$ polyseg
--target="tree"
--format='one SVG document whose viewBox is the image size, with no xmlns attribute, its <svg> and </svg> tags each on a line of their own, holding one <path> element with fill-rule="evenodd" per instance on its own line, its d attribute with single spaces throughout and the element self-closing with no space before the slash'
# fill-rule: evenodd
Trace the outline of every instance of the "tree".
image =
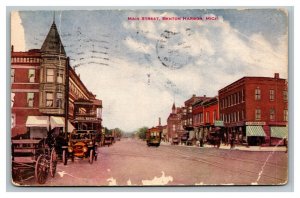
<svg viewBox="0 0 300 198">
<path fill-rule="evenodd" d="M 148 127 L 144 127 L 146 126 L 139 128 L 137 132 L 137 134 L 139 138 L 144 140 L 145 138 L 146 140 L 146 133 L 148 129 Z"/>
</svg>

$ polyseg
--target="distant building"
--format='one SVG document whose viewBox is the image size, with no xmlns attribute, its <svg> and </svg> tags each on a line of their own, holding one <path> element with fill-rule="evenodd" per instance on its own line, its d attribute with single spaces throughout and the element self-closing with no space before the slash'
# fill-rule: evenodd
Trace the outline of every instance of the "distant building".
<svg viewBox="0 0 300 198">
<path fill-rule="evenodd" d="M 41 48 L 42 49 L 35 49 L 24 52 L 15 52 L 12 45 L 11 56 L 11 98 L 12 120 L 11 118 L 12 137 L 30 132 L 31 135 L 37 136 L 41 136 L 51 130 L 56 132 L 68 130 L 70 133 L 75 127 L 78 129 L 90 129 L 101 130 L 101 126 L 102 120 L 101 115 L 102 101 L 97 99 L 91 92 L 87 90 L 83 83 L 69 64 L 68 60 L 55 23 L 53 22 L 48 34 Z M 68 125 L 64 120 L 68 116 Z"/>
<path fill-rule="evenodd" d="M 192 106 L 193 121 L 193 125 L 195 133 L 195 138 L 198 140 L 202 139 L 205 143 L 207 141 L 207 137 L 208 137 L 213 133 L 215 132 L 215 129 L 220 129 L 220 127 L 223 127 L 223 122 L 219 120 L 219 106 L 218 97 L 208 97 L 204 96 L 199 100 L 195 102 Z"/>
<path fill-rule="evenodd" d="M 288 108 L 288 96 L 287 81 L 280 78 L 278 73 L 275 73 L 274 77 L 244 77 L 218 91 L 219 95 L 220 119 L 224 122 L 228 136 L 232 134 L 239 143 L 247 143 L 250 145 L 260 145 L 265 143 L 272 144 L 276 143 L 284 138 L 287 138 Z"/>
<path fill-rule="evenodd" d="M 167 121 L 167 139 L 170 143 L 171 142 L 173 138 L 179 138 L 179 139 L 183 136 L 184 132 L 184 130 L 182 126 L 181 119 L 182 113 L 182 109 L 178 107 L 177 109 L 174 102 L 173 104 L 172 109 L 172 111 L 169 115 Z"/>
</svg>

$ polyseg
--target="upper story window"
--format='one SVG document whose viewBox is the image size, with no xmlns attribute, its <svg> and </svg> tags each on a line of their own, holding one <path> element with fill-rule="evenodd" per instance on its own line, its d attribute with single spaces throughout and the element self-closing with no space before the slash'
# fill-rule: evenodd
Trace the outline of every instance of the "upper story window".
<svg viewBox="0 0 300 198">
<path fill-rule="evenodd" d="M 189 106 L 189 113 L 192 113 L 192 106 Z"/>
<path fill-rule="evenodd" d="M 15 69 L 11 69 L 11 83 L 14 82 L 15 78 Z"/>
<path fill-rule="evenodd" d="M 27 93 L 27 106 L 29 107 L 33 107 L 34 101 L 34 93 Z"/>
<path fill-rule="evenodd" d="M 261 98 L 261 91 L 259 87 L 255 89 L 255 100 L 260 100 Z"/>
<path fill-rule="evenodd" d="M 64 78 L 63 70 L 59 70 L 57 73 L 57 83 L 63 83 L 63 76 Z"/>
<path fill-rule="evenodd" d="M 213 113 L 213 122 L 215 122 L 216 118 L 216 110 L 214 110 Z"/>
<path fill-rule="evenodd" d="M 288 99 L 288 93 L 285 89 L 283 92 L 283 97 L 284 101 L 287 101 Z"/>
<path fill-rule="evenodd" d="M 241 94 L 241 102 L 244 102 L 245 100 L 245 96 L 244 89 L 242 89 Z"/>
<path fill-rule="evenodd" d="M 270 93 L 270 101 L 274 101 L 275 99 L 275 90 L 271 90 L 269 91 Z"/>
<path fill-rule="evenodd" d="M 35 82 L 35 69 L 29 69 L 28 72 L 28 76 L 29 82 Z"/>
<path fill-rule="evenodd" d="M 46 76 L 47 74 L 46 80 L 47 78 L 47 82 L 54 82 L 54 69 L 47 69 Z"/>
<path fill-rule="evenodd" d="M 209 116 L 210 118 L 209 113 L 210 112 L 206 112 L 206 123 L 209 123 L 210 121 Z"/>
<path fill-rule="evenodd" d="M 288 121 L 288 110 L 284 110 L 284 121 Z"/>
<path fill-rule="evenodd" d="M 272 108 L 270 110 L 270 120 L 275 120 L 275 110 L 276 109 Z"/>
<path fill-rule="evenodd" d="M 47 92 L 46 95 L 46 106 L 49 107 L 53 107 L 53 93 Z"/>
<path fill-rule="evenodd" d="M 255 112 L 255 120 L 261 120 L 261 109 L 256 109 Z"/>
<path fill-rule="evenodd" d="M 56 99 L 56 107 L 61 108 L 62 108 L 63 94 L 59 92 L 57 92 Z"/>
</svg>

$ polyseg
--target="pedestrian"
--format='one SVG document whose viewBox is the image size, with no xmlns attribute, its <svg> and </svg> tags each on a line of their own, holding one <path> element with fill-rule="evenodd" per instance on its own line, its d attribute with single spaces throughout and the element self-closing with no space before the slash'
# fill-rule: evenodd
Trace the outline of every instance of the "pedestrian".
<svg viewBox="0 0 300 198">
<path fill-rule="evenodd" d="M 233 148 L 234 146 L 234 139 L 235 139 L 233 134 L 230 134 L 230 148 Z"/>
<path fill-rule="evenodd" d="M 224 134 L 224 143 L 226 147 L 228 144 L 226 131 Z"/>
</svg>

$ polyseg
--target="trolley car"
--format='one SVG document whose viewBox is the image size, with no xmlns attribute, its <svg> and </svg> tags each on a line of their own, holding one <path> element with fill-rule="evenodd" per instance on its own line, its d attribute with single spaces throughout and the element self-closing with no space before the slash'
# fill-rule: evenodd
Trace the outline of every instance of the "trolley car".
<svg viewBox="0 0 300 198">
<path fill-rule="evenodd" d="M 161 127 L 153 127 L 149 129 L 148 129 L 146 133 L 146 141 L 148 146 L 154 146 L 158 147 L 160 145 L 162 132 Z"/>
</svg>

